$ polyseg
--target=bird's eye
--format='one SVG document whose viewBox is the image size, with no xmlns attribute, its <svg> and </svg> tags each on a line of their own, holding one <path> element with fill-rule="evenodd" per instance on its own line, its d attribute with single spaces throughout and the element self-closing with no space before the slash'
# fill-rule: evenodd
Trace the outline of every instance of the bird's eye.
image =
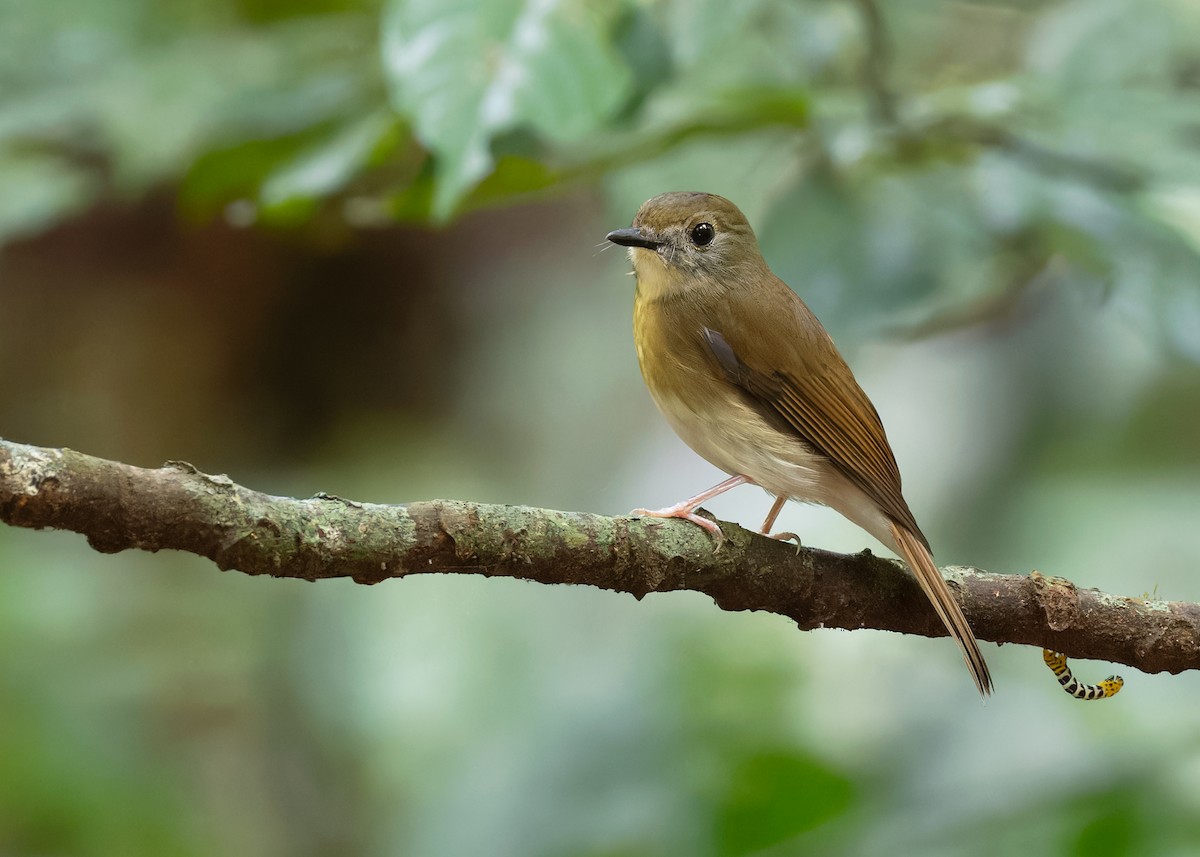
<svg viewBox="0 0 1200 857">
<path fill-rule="evenodd" d="M 704 222 L 693 227 L 690 232 L 690 239 L 693 244 L 700 247 L 710 244 L 715 239 L 715 229 L 710 223 Z"/>
</svg>

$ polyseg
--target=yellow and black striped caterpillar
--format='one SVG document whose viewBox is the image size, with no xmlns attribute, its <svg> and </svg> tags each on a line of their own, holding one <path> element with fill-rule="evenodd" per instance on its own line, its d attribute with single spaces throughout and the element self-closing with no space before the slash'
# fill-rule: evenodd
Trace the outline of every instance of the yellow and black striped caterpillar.
<svg viewBox="0 0 1200 857">
<path fill-rule="evenodd" d="M 1043 656 L 1045 663 L 1057 677 L 1060 684 L 1065 691 L 1077 699 L 1090 700 L 1106 698 L 1116 695 L 1123 686 L 1123 679 L 1119 676 L 1113 675 L 1095 685 L 1082 684 L 1076 680 L 1067 664 L 1067 657 L 1063 654 L 1044 649 Z"/>
</svg>

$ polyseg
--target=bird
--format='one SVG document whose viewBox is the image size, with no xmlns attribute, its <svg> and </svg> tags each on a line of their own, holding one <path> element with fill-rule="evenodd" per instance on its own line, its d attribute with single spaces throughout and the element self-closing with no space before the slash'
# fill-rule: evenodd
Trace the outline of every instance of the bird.
<svg viewBox="0 0 1200 857">
<path fill-rule="evenodd" d="M 629 227 L 608 232 L 606 241 L 628 248 L 636 280 L 633 323 L 635 347 L 643 379 L 661 413 L 686 445 L 730 477 L 707 491 L 661 510 L 635 510 L 633 514 L 686 519 L 712 533 L 719 550 L 723 537 L 719 524 L 695 513 L 702 503 L 741 484 L 756 484 L 776 498 L 761 531 L 768 536 L 782 505 L 789 499 L 831 507 L 903 558 L 962 654 L 980 695 L 986 697 L 994 689 L 991 676 L 969 623 L 935 563 L 930 546 L 902 494 L 901 476 L 879 415 L 824 327 L 796 292 L 774 274 L 763 257 L 751 225 L 736 205 L 722 196 L 701 192 L 668 192 L 645 201 Z"/>
</svg>

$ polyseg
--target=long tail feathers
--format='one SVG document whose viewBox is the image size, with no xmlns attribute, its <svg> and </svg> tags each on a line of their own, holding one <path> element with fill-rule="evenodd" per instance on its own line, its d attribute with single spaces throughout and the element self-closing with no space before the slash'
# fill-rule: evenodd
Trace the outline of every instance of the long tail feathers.
<svg viewBox="0 0 1200 857">
<path fill-rule="evenodd" d="M 992 682 L 989 671 L 973 633 L 958 603 L 953 596 L 945 580 L 936 566 L 929 550 L 919 537 L 902 525 L 892 521 L 890 528 L 898 546 L 924 592 L 931 602 L 950 635 L 957 643 L 981 695 L 986 697 L 992 690 Z"/>
</svg>

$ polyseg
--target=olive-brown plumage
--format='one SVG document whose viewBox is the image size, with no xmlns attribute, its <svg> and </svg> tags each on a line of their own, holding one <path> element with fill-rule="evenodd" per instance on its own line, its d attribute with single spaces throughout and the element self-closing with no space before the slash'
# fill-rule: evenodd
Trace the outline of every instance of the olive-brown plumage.
<svg viewBox="0 0 1200 857">
<path fill-rule="evenodd" d="M 643 376 L 655 402 L 680 437 L 699 454 L 735 478 L 679 505 L 648 514 L 687 518 L 721 536 L 713 523 L 694 514 L 700 503 L 741 482 L 755 483 L 777 497 L 829 505 L 904 557 L 952 637 L 957 641 L 981 694 L 992 690 L 990 675 L 968 623 L 933 561 L 929 546 L 902 495 L 900 474 L 878 414 L 818 320 L 800 298 L 769 270 L 744 215 L 724 197 L 703 193 L 665 193 L 644 203 L 630 228 L 609 233 L 608 240 L 629 247 L 637 280 L 634 319 L 635 343 Z M 779 507 L 775 507 L 763 528 L 768 530 Z"/>
</svg>

